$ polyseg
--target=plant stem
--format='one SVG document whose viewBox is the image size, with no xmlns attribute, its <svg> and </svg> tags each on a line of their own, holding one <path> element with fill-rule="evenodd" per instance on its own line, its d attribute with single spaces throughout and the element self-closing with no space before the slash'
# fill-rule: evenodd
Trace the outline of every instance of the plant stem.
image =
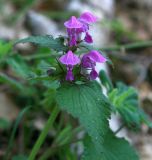
<svg viewBox="0 0 152 160">
<path fill-rule="evenodd" d="M 36 155 L 38 152 L 46 137 L 50 128 L 51 128 L 59 112 L 59 108 L 57 107 L 55 107 L 53 111 L 52 112 L 52 113 L 49 118 L 44 127 L 44 128 L 41 133 L 34 146 L 28 159 L 29 160 L 34 160 L 36 156 Z"/>
</svg>

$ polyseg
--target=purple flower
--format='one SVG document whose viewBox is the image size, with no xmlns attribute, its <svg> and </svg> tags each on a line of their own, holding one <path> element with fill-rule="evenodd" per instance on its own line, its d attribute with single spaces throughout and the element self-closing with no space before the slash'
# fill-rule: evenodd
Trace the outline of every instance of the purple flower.
<svg viewBox="0 0 152 160">
<path fill-rule="evenodd" d="M 98 51 L 94 50 L 91 51 L 83 56 L 82 59 L 81 66 L 84 68 L 91 69 L 90 76 L 91 79 L 93 80 L 97 78 L 98 77 L 98 73 L 96 72 L 95 67 L 97 62 L 100 63 L 104 63 L 106 60 L 106 58 L 101 55 Z"/>
<path fill-rule="evenodd" d="M 89 25 L 96 22 L 97 21 L 97 17 L 92 14 L 93 13 L 88 12 L 84 12 L 80 17 L 79 20 L 82 24 L 83 23 L 82 29 L 84 33 L 85 31 L 86 34 L 84 40 L 84 41 L 88 43 L 92 43 L 93 41 L 92 37 L 91 36 L 88 32 L 89 28 Z"/>
<path fill-rule="evenodd" d="M 85 12 L 82 14 L 81 15 L 79 19 L 80 21 L 86 23 L 87 24 L 91 24 L 96 22 L 98 18 L 91 13 L 89 12 Z"/>
<path fill-rule="evenodd" d="M 79 63 L 80 61 L 80 60 L 77 55 L 75 55 L 72 51 L 68 51 L 65 55 L 61 56 L 60 59 L 59 59 L 62 64 L 68 65 L 72 65 L 73 66 Z"/>
<path fill-rule="evenodd" d="M 67 29 L 67 31 L 69 38 L 69 46 L 72 46 L 70 47 L 75 46 L 77 45 L 78 37 L 79 39 L 79 34 L 77 33 L 77 29 L 81 29 L 83 26 L 83 25 L 80 21 L 79 22 L 75 16 L 72 16 L 70 20 L 66 21 L 64 24 Z"/>
<path fill-rule="evenodd" d="M 80 21 L 79 22 L 75 16 L 72 16 L 70 20 L 66 21 L 64 24 L 66 28 L 76 29 L 77 28 L 81 28 L 83 25 Z"/>
<path fill-rule="evenodd" d="M 66 80 L 69 81 L 73 81 L 74 79 L 73 73 L 72 72 L 73 66 L 81 62 L 80 61 L 80 60 L 77 55 L 75 55 L 72 51 L 68 51 L 65 55 L 61 56 L 59 60 L 61 63 L 66 65 L 67 71 Z"/>
<path fill-rule="evenodd" d="M 90 13 L 90 12 L 86 12 L 82 14 L 78 19 L 74 16 L 71 17 L 70 20 L 66 21 L 64 24 L 67 29 L 68 37 L 69 37 L 69 41 L 68 43 L 70 47 L 78 45 L 77 44 L 78 41 L 79 43 L 80 38 L 82 33 L 85 33 L 85 36 L 84 41 L 88 43 L 92 43 L 93 41 L 93 40 L 90 34 L 88 33 L 89 29 L 89 25 L 97 21 L 97 17 Z"/>
<path fill-rule="evenodd" d="M 98 51 L 94 50 L 93 50 L 89 52 L 89 56 L 96 62 L 103 63 L 106 61 L 106 58 L 101 55 Z"/>
</svg>

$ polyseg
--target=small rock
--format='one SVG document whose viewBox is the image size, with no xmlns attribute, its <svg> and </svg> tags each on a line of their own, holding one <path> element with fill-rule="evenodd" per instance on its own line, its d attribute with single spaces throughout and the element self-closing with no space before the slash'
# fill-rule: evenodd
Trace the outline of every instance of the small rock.
<svg viewBox="0 0 152 160">
<path fill-rule="evenodd" d="M 26 17 L 26 21 L 28 26 L 29 26 L 31 30 L 33 35 L 52 35 L 56 37 L 59 35 L 63 34 L 58 28 L 57 24 L 56 23 L 45 16 L 39 13 L 33 11 L 29 11 Z"/>
</svg>

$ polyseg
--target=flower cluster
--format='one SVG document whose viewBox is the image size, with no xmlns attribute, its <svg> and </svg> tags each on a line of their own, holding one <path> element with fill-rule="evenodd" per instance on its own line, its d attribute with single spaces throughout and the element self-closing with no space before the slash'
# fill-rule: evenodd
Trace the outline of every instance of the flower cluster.
<svg viewBox="0 0 152 160">
<path fill-rule="evenodd" d="M 90 51 L 90 52 L 85 54 L 80 58 L 76 55 L 70 50 L 66 53 L 67 54 L 61 56 L 59 60 L 62 64 L 66 65 L 67 71 L 66 80 L 68 81 L 72 81 L 74 80 L 74 76 L 72 72 L 74 66 L 78 64 L 80 65 L 81 69 L 85 69 L 90 70 L 89 77 L 89 78 L 93 80 L 97 78 L 98 76 L 98 74 L 95 69 L 96 63 L 102 63 L 106 61 L 106 57 L 105 59 L 98 51 L 94 50 Z M 92 37 L 89 33 L 89 28 L 90 24 L 94 23 L 97 21 L 97 17 L 92 14 L 89 12 L 85 12 L 78 18 L 77 18 L 74 16 L 71 17 L 70 20 L 66 21 L 64 24 L 67 30 L 68 38 L 68 44 L 69 48 L 76 46 L 81 42 L 83 41 L 89 43 L 92 43 L 93 41 Z M 84 34 L 84 36 L 83 40 L 81 38 L 82 34 Z"/>
<path fill-rule="evenodd" d="M 84 33 L 85 34 L 84 41 L 88 43 L 92 43 L 93 41 L 91 36 L 88 31 L 89 31 L 89 26 L 93 23 L 97 21 L 97 17 L 96 17 L 90 13 L 88 12 L 83 13 L 79 18 L 77 18 L 74 16 L 71 17 L 70 20 L 66 21 L 64 24 L 67 29 L 67 31 L 69 39 L 69 46 L 76 46 L 77 44 L 80 40 L 82 33 Z"/>
</svg>

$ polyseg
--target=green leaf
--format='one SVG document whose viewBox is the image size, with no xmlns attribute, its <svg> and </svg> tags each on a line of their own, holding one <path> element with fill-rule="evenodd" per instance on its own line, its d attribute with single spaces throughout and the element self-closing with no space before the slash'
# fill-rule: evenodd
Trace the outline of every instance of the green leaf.
<svg viewBox="0 0 152 160">
<path fill-rule="evenodd" d="M 31 36 L 27 38 L 22 39 L 15 42 L 17 43 L 14 44 L 21 43 L 25 43 L 29 42 L 34 43 L 43 47 L 48 47 L 54 49 L 52 50 L 61 51 L 66 51 L 67 49 L 67 48 L 64 44 L 64 39 L 63 37 L 59 37 L 55 39 L 51 36 L 47 35 L 43 36 Z"/>
<path fill-rule="evenodd" d="M 12 47 L 12 43 L 9 42 L 9 43 L 4 42 L 0 40 L 0 58 L 2 58 L 7 54 L 8 54 Z"/>
<path fill-rule="evenodd" d="M 84 140 L 85 150 L 84 148 L 84 153 L 81 160 L 139 160 L 139 158 L 134 148 L 123 138 L 119 138 L 115 137 L 114 133 L 111 133 L 113 132 L 109 130 L 105 137 L 105 139 L 103 145 L 103 150 L 99 151 L 97 151 L 93 143 L 91 142 L 90 137 L 86 137 L 86 139 Z"/>
<path fill-rule="evenodd" d="M 79 119 L 80 123 L 85 127 L 88 133 L 91 137 L 94 144 L 95 144 L 96 148 L 101 149 L 102 144 L 104 140 L 104 137 L 108 129 L 108 119 L 110 115 L 110 104 L 106 97 L 102 94 L 100 86 L 97 83 L 93 82 L 92 82 L 80 85 L 74 84 L 63 84 L 57 91 L 56 98 L 57 102 L 61 109 L 65 110 L 69 113 L 71 114 L 75 117 Z"/>
<path fill-rule="evenodd" d="M 21 56 L 17 55 L 14 56 L 9 58 L 8 57 L 7 62 L 8 64 L 15 73 L 20 76 L 24 78 L 27 78 L 30 72 L 30 69 Z"/>
<path fill-rule="evenodd" d="M 121 83 L 118 83 L 117 86 L 117 88 L 113 89 L 109 94 L 109 98 L 115 107 L 116 111 L 118 111 L 120 114 L 123 120 L 126 124 L 129 127 L 133 126 L 134 127 L 140 128 L 141 123 L 146 123 L 150 128 L 152 125 L 152 124 L 149 120 L 148 117 L 140 107 L 139 104 L 138 93 L 135 88 L 131 87 L 129 87 Z"/>
</svg>

